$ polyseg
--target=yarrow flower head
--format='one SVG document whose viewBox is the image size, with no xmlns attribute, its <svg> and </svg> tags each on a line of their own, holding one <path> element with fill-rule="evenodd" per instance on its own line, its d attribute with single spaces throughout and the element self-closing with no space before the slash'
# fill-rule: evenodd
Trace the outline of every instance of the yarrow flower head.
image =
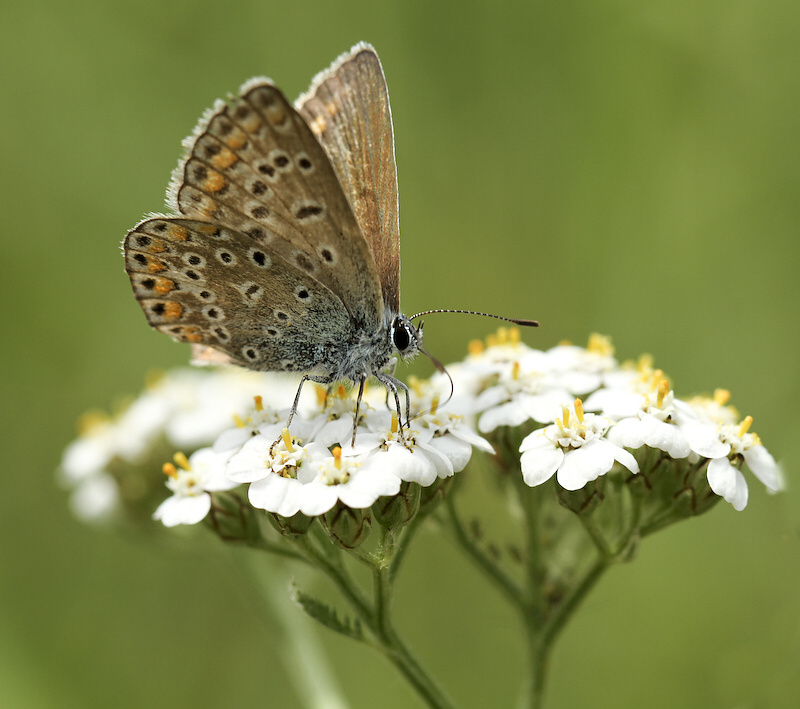
<svg viewBox="0 0 800 709">
<path fill-rule="evenodd" d="M 534 350 L 520 341 L 516 328 L 503 328 L 485 343 L 471 343 L 468 358 L 449 367 L 455 395 L 451 397 L 451 380 L 441 372 L 426 380 L 409 378 L 411 419 L 402 423 L 381 388 L 368 386 L 359 409 L 355 446 L 351 445 L 356 398 L 343 387 L 306 389 L 289 431 L 282 430 L 297 386 L 289 376 L 221 370 L 180 371 L 164 376 L 116 417 L 93 418 L 94 423 L 65 451 L 61 476 L 74 490 L 73 505 L 84 518 L 100 518 L 119 508 L 123 500 L 120 474 L 130 475 L 166 445 L 198 451 L 167 470 L 170 496 L 155 513 L 165 524 L 198 523 L 211 508 L 212 494 L 245 485 L 250 506 L 282 517 L 326 515 L 337 504 L 364 511 L 382 498 L 408 494 L 408 485 L 430 487 L 464 469 L 476 450 L 492 455 L 504 468 L 517 467 L 528 486 L 537 486 L 555 476 L 562 489 L 576 491 L 619 465 L 635 474 L 643 464 L 649 486 L 657 460 L 681 461 L 706 473 L 709 488 L 741 510 L 747 502 L 747 486 L 740 469 L 745 463 L 771 492 L 783 488 L 780 469 L 755 434 L 749 432 L 749 417 L 741 422 L 724 391 L 686 401 L 677 398 L 666 377 L 643 355 L 635 365 L 617 363 L 609 339 L 593 335 L 587 348 L 561 344 L 547 351 Z M 506 432 L 519 427 L 519 458 L 506 459 L 518 444 Z M 662 458 L 647 456 L 646 450 L 657 450 Z M 413 505 L 407 508 L 407 519 L 413 518 Z"/>
<path fill-rule="evenodd" d="M 237 485 L 225 476 L 225 457 L 218 454 L 209 448 L 203 448 L 192 454 L 188 459 L 182 454 L 176 454 L 175 459 L 177 466 L 171 463 L 164 464 L 163 470 L 168 477 L 167 486 L 174 494 L 168 498 L 156 509 L 153 517 L 169 527 L 181 524 L 195 524 L 205 518 L 211 508 L 211 492 L 231 490 Z"/>
<path fill-rule="evenodd" d="M 619 462 L 633 473 L 639 473 L 639 467 L 634 457 L 623 448 L 610 442 L 605 434 L 613 423 L 608 419 L 592 414 L 584 414 L 579 398 L 571 408 L 564 407 L 562 414 L 554 423 L 527 436 L 520 445 L 522 476 L 528 486 L 537 486 L 547 481 L 555 474 L 560 486 L 567 490 L 577 490 L 611 470 L 615 462 Z"/>
<path fill-rule="evenodd" d="M 733 505 L 734 509 L 741 510 L 747 505 L 749 493 L 746 481 L 741 471 L 742 463 L 746 463 L 748 467 L 770 492 L 778 492 L 784 488 L 783 475 L 773 456 L 766 450 L 757 434 L 749 432 L 753 419 L 748 415 L 740 424 L 726 423 L 718 424 L 701 420 L 688 424 L 683 428 L 694 455 L 709 458 L 707 470 L 708 483 L 713 491 Z"/>
</svg>

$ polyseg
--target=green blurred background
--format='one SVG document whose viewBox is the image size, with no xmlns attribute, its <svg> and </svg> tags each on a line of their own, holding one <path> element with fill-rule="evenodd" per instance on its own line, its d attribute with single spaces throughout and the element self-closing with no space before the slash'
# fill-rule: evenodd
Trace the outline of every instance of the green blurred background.
<svg viewBox="0 0 800 709">
<path fill-rule="evenodd" d="M 750 475 L 751 504 L 739 514 L 728 506 L 647 539 L 636 562 L 611 571 L 567 629 L 553 657 L 549 707 L 795 707 L 800 705 L 800 507 L 796 493 L 798 420 L 798 228 L 800 224 L 800 7 L 795 0 L 548 2 L 211 2 L 207 0 L 127 3 L 32 1 L 4 6 L 0 23 L 2 171 L 3 418 L 0 433 L 8 458 L 0 526 L 0 703 L 5 707 L 300 706 L 279 660 L 286 653 L 276 619 L 258 615 L 247 590 L 217 544 L 191 544 L 159 528 L 147 539 L 88 529 L 71 518 L 53 475 L 79 413 L 140 390 L 146 370 L 185 363 L 187 351 L 147 327 L 123 272 L 119 241 L 144 212 L 162 208 L 164 188 L 187 135 L 204 109 L 252 75 L 268 74 L 292 97 L 305 90 L 312 76 L 360 39 L 374 43 L 384 63 L 393 103 L 402 209 L 403 303 L 407 312 L 437 307 L 472 308 L 542 320 L 525 340 L 543 349 L 567 338 L 582 344 L 592 330 L 612 335 L 621 359 L 647 352 L 673 377 L 679 396 L 726 386 L 774 455 L 786 463 L 789 493 L 769 498 Z M 512 706 L 524 660 L 515 622 L 498 596 L 445 541 L 430 532 L 419 539 L 397 597 L 398 623 L 463 707 Z M 418 702 L 382 659 L 325 631 L 320 635 L 354 707 L 412 707 Z M 495 322 L 459 316 L 430 316 L 425 330 L 428 347 L 445 362 L 460 358 L 469 339 L 494 330 Z"/>
</svg>

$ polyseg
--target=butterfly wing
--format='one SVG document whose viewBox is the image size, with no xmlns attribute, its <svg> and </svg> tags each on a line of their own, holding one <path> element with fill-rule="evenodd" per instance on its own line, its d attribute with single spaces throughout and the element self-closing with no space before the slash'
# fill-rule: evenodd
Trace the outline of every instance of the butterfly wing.
<svg viewBox="0 0 800 709">
<path fill-rule="evenodd" d="M 351 326 L 351 317 L 341 300 L 323 284 L 298 266 L 286 261 L 279 252 L 236 231 L 209 222 L 182 218 L 154 217 L 143 221 L 130 231 L 124 242 L 126 266 L 134 292 L 151 326 L 177 340 L 212 348 L 228 357 L 231 362 L 253 369 L 306 372 L 316 370 L 325 360 L 324 353 L 338 342 Z"/>
<path fill-rule="evenodd" d="M 325 149 L 346 192 L 358 223 L 371 248 L 381 283 L 384 305 L 393 313 L 399 313 L 399 226 L 398 193 L 392 120 L 387 85 L 377 53 L 369 44 L 361 43 L 316 77 L 309 91 L 297 101 L 298 110 Z"/>
<path fill-rule="evenodd" d="M 193 136 L 187 140 L 188 152 L 173 177 L 169 195 L 172 206 L 182 214 L 195 220 L 211 222 L 241 234 L 270 251 L 268 255 L 308 275 L 336 295 L 351 317 L 351 327 L 340 333 L 344 336 L 354 328 L 374 331 L 383 324 L 383 303 L 379 276 L 374 259 L 328 156 L 304 120 L 279 91 L 266 79 L 253 79 L 243 86 L 238 97 L 219 103 L 202 119 Z"/>
</svg>

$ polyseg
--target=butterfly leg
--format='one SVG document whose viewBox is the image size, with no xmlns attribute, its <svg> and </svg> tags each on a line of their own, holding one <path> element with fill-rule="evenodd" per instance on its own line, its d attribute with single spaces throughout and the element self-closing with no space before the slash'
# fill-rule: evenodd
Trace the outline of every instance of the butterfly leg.
<svg viewBox="0 0 800 709">
<path fill-rule="evenodd" d="M 405 393 L 405 426 L 410 429 L 410 399 L 409 390 L 406 384 L 402 381 L 384 372 L 381 372 L 375 375 L 378 380 L 381 381 L 394 398 L 396 411 L 397 411 L 399 422 L 401 429 L 403 425 L 403 418 L 398 389 Z"/>
<path fill-rule="evenodd" d="M 359 381 L 359 388 L 355 407 L 355 411 L 351 444 L 351 447 L 355 445 L 356 436 L 359 417 L 359 411 L 366 381 L 366 377 L 364 374 Z"/>
<path fill-rule="evenodd" d="M 303 386 L 307 380 L 320 384 L 330 385 L 335 380 L 329 376 L 328 377 L 313 375 L 303 375 L 297 390 L 291 409 L 284 428 L 288 430 L 297 411 Z M 270 446 L 270 453 L 271 455 L 276 445 L 281 442 L 283 436 L 281 436 Z"/>
</svg>

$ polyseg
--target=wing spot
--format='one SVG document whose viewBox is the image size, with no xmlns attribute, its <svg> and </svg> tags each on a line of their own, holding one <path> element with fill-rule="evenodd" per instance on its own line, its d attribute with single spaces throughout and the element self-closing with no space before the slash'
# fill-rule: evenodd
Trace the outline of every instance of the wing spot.
<svg viewBox="0 0 800 709">
<path fill-rule="evenodd" d="M 268 189 L 267 185 L 263 181 L 258 180 L 253 183 L 250 189 L 251 193 L 256 196 L 261 196 L 267 193 Z"/>
<path fill-rule="evenodd" d="M 252 347 L 242 347 L 242 353 L 247 360 L 251 362 L 255 362 L 259 360 L 259 355 L 256 349 Z"/>
<path fill-rule="evenodd" d="M 143 248 L 149 246 L 152 242 L 151 238 L 145 235 L 137 235 L 136 240 L 137 245 Z"/>
<path fill-rule="evenodd" d="M 274 163 L 278 168 L 282 168 L 287 166 L 290 162 L 289 157 L 285 155 L 280 155 L 274 158 Z"/>
<path fill-rule="evenodd" d="M 260 164 L 257 169 L 261 174 L 267 175 L 268 177 L 272 177 L 275 175 L 276 169 L 271 165 L 264 163 Z"/>
<path fill-rule="evenodd" d="M 251 249 L 250 254 L 249 254 L 252 261 L 258 266 L 262 268 L 269 268 L 271 265 L 271 261 L 267 255 L 263 251 L 256 249 Z"/>
<path fill-rule="evenodd" d="M 276 310 L 275 312 L 274 310 L 275 317 L 279 320 L 286 322 L 289 320 L 289 316 L 287 313 L 280 311 Z"/>
<path fill-rule="evenodd" d="M 253 227 L 243 232 L 248 236 L 253 239 L 259 241 L 265 241 L 267 236 L 263 228 L 259 227 Z"/>
<path fill-rule="evenodd" d="M 228 342 L 231 338 L 230 334 L 227 329 L 221 326 L 215 326 L 212 330 L 213 334 L 222 342 Z"/>
<path fill-rule="evenodd" d="M 302 172 L 307 173 L 313 171 L 313 165 L 306 153 L 300 153 L 296 158 L 298 166 Z"/>
<path fill-rule="evenodd" d="M 216 252 L 216 257 L 222 264 L 227 265 L 232 265 L 236 263 L 236 258 L 230 251 L 222 249 Z"/>
<path fill-rule="evenodd" d="M 195 267 L 204 268 L 206 264 L 205 259 L 197 253 L 190 252 L 183 255 L 183 260 L 190 265 Z"/>
<path fill-rule="evenodd" d="M 266 207 L 262 206 L 257 206 L 250 210 L 251 217 L 258 219 L 265 219 L 269 216 L 270 212 Z"/>
<path fill-rule="evenodd" d="M 307 303 L 311 301 L 312 295 L 310 291 L 306 287 L 302 286 L 298 286 L 294 291 L 295 296 L 300 302 Z"/>
<path fill-rule="evenodd" d="M 203 313 L 207 319 L 212 320 L 221 320 L 225 319 L 225 313 L 221 308 L 214 306 L 205 309 Z"/>
<path fill-rule="evenodd" d="M 334 266 L 338 261 L 338 255 L 336 250 L 326 245 L 324 245 L 318 248 L 318 253 L 321 259 L 328 265 Z"/>
<path fill-rule="evenodd" d="M 200 276 L 194 271 L 190 269 L 189 269 L 185 271 L 185 275 L 190 279 L 193 280 L 200 280 Z"/>
<path fill-rule="evenodd" d="M 302 252 L 297 252 L 295 256 L 295 260 L 298 266 L 302 269 L 307 272 L 312 272 L 316 269 L 314 263 L 310 260 L 306 254 Z"/>
<path fill-rule="evenodd" d="M 281 333 L 279 329 L 272 327 L 268 327 L 264 329 L 266 330 L 265 331 L 268 336 L 272 338 L 276 338 L 280 336 Z"/>
</svg>

